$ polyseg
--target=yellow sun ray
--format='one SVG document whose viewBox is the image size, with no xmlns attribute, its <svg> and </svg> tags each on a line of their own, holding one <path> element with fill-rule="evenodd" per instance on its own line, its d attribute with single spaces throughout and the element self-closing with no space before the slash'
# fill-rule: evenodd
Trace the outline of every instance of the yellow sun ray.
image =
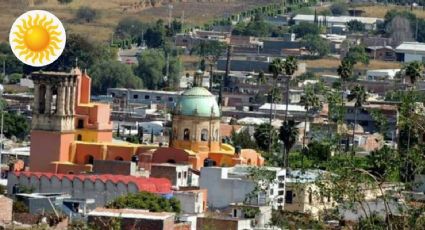
<svg viewBox="0 0 425 230">
<path fill-rule="evenodd" d="M 51 21 L 46 21 L 43 25 L 45 28 L 50 25 L 53 24 L 53 19 L 49 20 Z"/>
<path fill-rule="evenodd" d="M 49 51 L 51 55 L 56 56 L 55 52 L 53 48 L 54 47 L 49 47 Z"/>
<path fill-rule="evenodd" d="M 15 38 L 13 41 L 14 42 L 18 43 L 19 44 L 23 44 L 23 41 L 20 39 Z"/>
<path fill-rule="evenodd" d="M 19 53 L 19 56 L 22 56 L 27 54 L 31 51 L 27 49 L 22 51 Z"/>
<path fill-rule="evenodd" d="M 51 41 L 50 46 L 56 49 L 59 49 L 59 47 L 55 41 Z"/>
<path fill-rule="evenodd" d="M 39 62 L 41 63 L 43 61 L 44 57 L 44 52 L 40 52 L 39 55 Z"/>
<path fill-rule="evenodd" d="M 27 60 L 32 57 L 35 53 L 34 52 L 30 52 L 29 54 L 25 56 L 25 60 Z"/>
<path fill-rule="evenodd" d="M 38 58 L 39 57 L 39 53 L 37 52 L 35 52 L 35 56 L 33 57 L 31 61 L 34 63 L 35 63 L 35 62 Z"/>
<path fill-rule="evenodd" d="M 17 27 L 19 31 L 19 33 L 24 34 L 24 27 L 23 29 L 21 25 L 17 25 Z"/>
<path fill-rule="evenodd" d="M 39 15 L 37 14 L 34 21 L 34 25 L 39 25 L 38 21 L 39 19 Z"/>
<path fill-rule="evenodd" d="M 50 61 L 50 54 L 47 50 L 45 51 L 44 51 L 46 59 L 46 60 Z"/>
<path fill-rule="evenodd" d="M 33 26 L 32 22 L 32 18 L 30 14 L 28 17 L 28 26 L 31 27 Z"/>
<path fill-rule="evenodd" d="M 47 17 L 45 14 L 44 17 L 40 20 L 39 24 L 42 25 L 44 24 L 47 18 Z"/>
</svg>

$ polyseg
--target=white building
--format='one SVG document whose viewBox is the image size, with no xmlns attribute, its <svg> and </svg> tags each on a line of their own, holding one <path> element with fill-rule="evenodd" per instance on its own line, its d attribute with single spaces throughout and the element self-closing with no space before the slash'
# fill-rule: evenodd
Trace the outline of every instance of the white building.
<svg viewBox="0 0 425 230">
<path fill-rule="evenodd" d="M 384 21 L 384 20 L 380 18 L 369 17 L 365 17 L 343 16 L 326 16 L 318 15 L 317 17 L 318 21 L 322 22 L 322 24 L 325 20 L 327 24 L 327 27 L 345 27 L 348 22 L 356 20 L 361 22 L 365 25 L 365 29 L 368 30 L 374 30 L 377 28 L 377 24 Z M 314 23 L 315 19 L 315 15 L 310 15 L 298 14 L 293 18 L 294 22 L 298 25 L 302 22 Z"/>
<path fill-rule="evenodd" d="M 404 42 L 397 47 L 396 47 L 395 51 L 397 55 L 397 60 L 402 62 L 406 62 L 419 61 L 421 62 L 425 61 L 425 43 L 413 42 Z"/>
<path fill-rule="evenodd" d="M 257 183 L 250 179 L 249 180 L 250 174 L 248 166 L 237 166 L 228 168 L 220 167 L 204 167 L 201 169 L 200 184 L 200 188 L 208 190 L 208 206 L 211 208 L 223 208 L 227 207 L 232 203 L 240 203 L 245 202 L 247 197 L 254 189 Z M 285 178 L 286 170 L 284 169 L 273 167 L 264 167 L 264 169 L 272 171 L 276 173 L 274 182 L 269 187 L 264 189 L 266 192 L 257 193 L 257 201 L 253 203 L 256 205 L 270 205 L 276 209 L 283 209 L 285 190 Z"/>
<path fill-rule="evenodd" d="M 366 78 L 365 80 L 373 81 L 388 80 L 394 80 L 394 78 L 399 71 L 400 73 L 400 69 L 378 69 L 374 70 L 368 70 L 366 73 Z"/>
<path fill-rule="evenodd" d="M 114 98 L 125 100 L 129 103 L 149 105 L 152 104 L 165 104 L 171 108 L 173 107 L 176 102 L 182 91 L 162 91 L 156 90 L 138 89 L 116 88 L 109 88 L 106 93 Z"/>
</svg>

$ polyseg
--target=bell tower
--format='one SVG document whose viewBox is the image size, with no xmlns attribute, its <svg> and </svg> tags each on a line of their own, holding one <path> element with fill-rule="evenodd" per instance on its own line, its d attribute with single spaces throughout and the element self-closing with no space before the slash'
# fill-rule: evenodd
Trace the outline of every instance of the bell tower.
<svg viewBox="0 0 425 230">
<path fill-rule="evenodd" d="M 74 122 L 76 98 L 77 79 L 78 75 L 74 72 L 69 73 L 49 72 L 34 72 L 30 75 L 34 83 L 34 98 L 31 136 L 30 159 L 30 171 L 39 172 L 55 172 L 55 162 L 66 162 L 69 158 L 69 151 L 71 144 L 74 140 Z"/>
</svg>

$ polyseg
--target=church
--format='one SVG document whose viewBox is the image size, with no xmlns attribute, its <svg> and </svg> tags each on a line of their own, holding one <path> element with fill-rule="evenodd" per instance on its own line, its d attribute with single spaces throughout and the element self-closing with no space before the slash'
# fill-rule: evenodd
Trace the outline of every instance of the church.
<svg viewBox="0 0 425 230">
<path fill-rule="evenodd" d="M 155 145 L 149 145 L 135 144 L 113 140 L 112 123 L 110 119 L 111 110 L 109 104 L 95 103 L 91 102 L 91 79 L 86 73 L 74 68 L 70 73 L 56 72 L 35 72 L 30 76 L 34 82 L 34 99 L 32 123 L 29 171 L 35 172 L 45 172 L 65 174 L 76 174 L 92 172 L 94 160 L 129 161 L 138 158 L 139 167 L 149 170 L 152 163 L 165 163 L 188 164 L 197 171 L 204 166 L 217 166 L 228 167 L 240 164 L 259 166 L 264 165 L 264 160 L 259 153 L 251 149 L 240 149 L 221 142 L 220 133 L 220 126 L 221 112 L 214 95 L 204 88 L 196 86 L 183 92 L 176 105 L 172 115 L 172 129 L 168 148 Z"/>
</svg>

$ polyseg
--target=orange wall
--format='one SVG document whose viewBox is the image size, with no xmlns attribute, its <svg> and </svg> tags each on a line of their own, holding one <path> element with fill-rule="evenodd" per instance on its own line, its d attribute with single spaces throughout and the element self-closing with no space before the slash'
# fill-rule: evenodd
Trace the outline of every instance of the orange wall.
<svg viewBox="0 0 425 230">
<path fill-rule="evenodd" d="M 69 158 L 70 146 L 74 139 L 74 133 L 65 133 L 42 131 L 34 130 L 31 132 L 30 161 L 30 171 L 37 172 L 54 172 L 54 167 L 52 167 L 51 162 L 55 161 L 59 161 L 66 162 L 70 160 Z"/>
</svg>

